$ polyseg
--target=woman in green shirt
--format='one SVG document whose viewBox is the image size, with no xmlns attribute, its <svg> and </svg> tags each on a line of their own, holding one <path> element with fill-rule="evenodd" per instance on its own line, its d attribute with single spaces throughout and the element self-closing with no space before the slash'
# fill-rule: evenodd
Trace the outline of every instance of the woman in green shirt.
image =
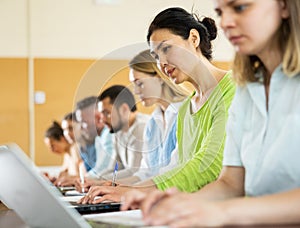
<svg viewBox="0 0 300 228">
<path fill-rule="evenodd" d="M 188 12 L 181 8 L 169 8 L 158 14 L 152 22 L 149 28 L 147 38 L 150 47 L 151 53 L 155 58 L 161 69 L 174 83 L 179 84 L 186 82 L 191 83 L 195 91 L 184 103 L 179 111 L 177 130 L 178 150 L 178 157 L 176 166 L 168 172 L 133 186 L 128 186 L 120 185 L 116 187 L 95 186 L 91 187 L 87 195 L 79 202 L 86 203 L 90 202 L 97 203 L 107 199 L 116 201 L 120 201 L 123 194 L 131 189 L 136 188 L 142 191 L 147 192 L 156 189 L 164 190 L 173 186 L 187 192 L 194 192 L 217 178 L 222 167 L 223 152 L 225 137 L 225 126 L 227 118 L 227 112 L 235 92 L 235 88 L 230 76 L 231 73 L 217 68 L 210 61 L 212 57 L 212 48 L 211 41 L 215 39 L 217 34 L 217 29 L 213 19 L 205 17 L 201 21 Z M 102 199 L 93 200 L 98 195 L 103 195 Z"/>
</svg>

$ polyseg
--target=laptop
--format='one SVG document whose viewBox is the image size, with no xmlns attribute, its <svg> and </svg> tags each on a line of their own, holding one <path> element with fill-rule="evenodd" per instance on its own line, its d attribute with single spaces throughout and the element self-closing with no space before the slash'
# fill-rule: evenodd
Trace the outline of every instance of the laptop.
<svg viewBox="0 0 300 228">
<path fill-rule="evenodd" d="M 110 203 L 91 205 L 78 205 L 72 206 L 67 202 L 60 199 L 62 195 L 56 187 L 52 185 L 50 181 L 43 177 L 38 169 L 22 150 L 22 149 L 15 144 L 9 144 L 5 145 L 0 145 L 0 178 L 1 182 L 0 191 L 0 199 L 6 205 L 17 213 L 25 223 L 31 227 L 91 227 L 90 225 L 78 212 L 86 214 L 89 211 L 96 213 L 103 212 L 107 212 L 119 210 L 121 204 L 117 203 Z"/>
</svg>

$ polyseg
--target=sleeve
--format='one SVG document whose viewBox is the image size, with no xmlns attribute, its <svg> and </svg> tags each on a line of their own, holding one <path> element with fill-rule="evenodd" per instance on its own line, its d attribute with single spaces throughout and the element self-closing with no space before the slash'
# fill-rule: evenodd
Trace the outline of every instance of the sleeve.
<svg viewBox="0 0 300 228">
<path fill-rule="evenodd" d="M 160 162 L 161 168 L 162 168 L 169 165 L 170 162 L 173 155 L 173 152 L 177 150 L 175 150 L 177 143 L 177 139 L 176 135 L 177 131 L 177 118 L 175 118 L 169 131 L 163 146 L 163 152 L 164 152 L 160 157 Z"/>
<path fill-rule="evenodd" d="M 97 178 L 101 179 L 102 176 L 113 172 L 116 160 L 116 153 L 114 145 L 114 136 L 107 131 L 101 136 L 103 138 L 98 138 L 96 139 L 95 144 L 97 156 L 97 158 L 95 166 L 87 173 L 87 177 L 93 178 Z"/>
<path fill-rule="evenodd" d="M 144 132 L 144 140 L 142 158 L 140 167 L 137 172 L 136 171 L 133 175 L 137 177 L 142 181 L 147 179 L 154 175 L 153 171 L 149 165 L 147 164 L 147 160 L 148 162 L 150 158 L 149 157 L 150 153 L 148 153 L 150 141 L 152 137 L 151 136 L 153 132 L 154 119 L 152 117 L 147 123 Z"/>
<path fill-rule="evenodd" d="M 128 142 L 127 149 L 127 153 L 126 151 L 127 157 L 127 167 L 126 167 L 118 172 L 118 178 L 124 178 L 128 177 L 133 176 L 135 172 L 137 172 L 141 165 L 142 155 L 143 143 L 141 140 L 134 138 L 136 137 L 131 137 L 130 141 Z M 141 132 L 140 132 L 141 134 L 143 133 Z"/>
<path fill-rule="evenodd" d="M 146 122 L 139 121 L 132 132 L 132 133 L 128 139 L 128 142 L 124 149 L 127 151 L 125 151 L 126 161 L 126 165 L 124 165 L 124 169 L 119 170 L 117 175 L 118 179 L 126 178 L 134 175 L 135 172 L 137 172 L 141 165 L 143 146 L 144 143 L 143 138 L 143 133 L 145 126 Z M 112 179 L 112 174 L 108 174 L 110 175 L 105 175 L 104 178 Z"/>
<path fill-rule="evenodd" d="M 189 192 L 194 192 L 200 189 L 200 188 L 213 181 L 218 177 L 222 167 L 223 152 L 225 139 L 225 129 L 227 117 L 227 112 L 234 94 L 234 88 L 232 93 L 230 92 L 222 98 L 225 101 L 217 105 L 214 110 L 212 116 L 210 128 L 207 134 L 203 139 L 198 150 L 193 154 L 191 158 L 183 162 L 175 168 L 162 175 L 157 176 L 153 179 L 158 189 L 163 190 L 175 186 L 182 191 Z"/>
<path fill-rule="evenodd" d="M 246 103 L 240 100 L 242 100 L 242 93 L 243 93 L 241 88 L 237 88 L 237 90 L 231 106 L 229 110 L 229 115 L 226 127 L 226 141 L 225 145 L 224 152 L 223 166 L 243 166 L 242 164 L 240 152 L 241 148 L 243 122 L 242 117 L 244 115 L 241 115 L 244 109 L 242 105 Z"/>
<path fill-rule="evenodd" d="M 141 161 L 141 165 L 138 171 L 133 174 L 133 176 L 135 176 L 139 178 L 141 182 L 142 181 L 143 181 L 151 177 L 152 175 L 153 177 L 151 170 L 149 170 L 149 168 L 146 162 L 146 160 L 144 156 Z"/>
</svg>

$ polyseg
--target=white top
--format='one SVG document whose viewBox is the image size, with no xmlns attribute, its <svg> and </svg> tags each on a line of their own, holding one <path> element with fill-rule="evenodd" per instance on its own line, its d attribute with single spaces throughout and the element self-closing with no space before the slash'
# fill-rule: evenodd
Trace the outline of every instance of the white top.
<svg viewBox="0 0 300 228">
<path fill-rule="evenodd" d="M 255 196 L 280 192 L 292 189 L 300 186 L 300 75 L 290 78 L 284 75 L 280 65 L 273 73 L 271 78 L 269 96 L 269 106 L 267 112 L 266 105 L 266 98 L 263 84 L 258 82 L 254 83 L 249 83 L 244 87 L 237 88 L 236 94 L 231 106 L 227 126 L 227 136 L 224 153 L 223 166 L 241 166 L 245 167 L 245 189 L 246 195 Z"/>
<path fill-rule="evenodd" d="M 140 167 L 141 163 L 143 148 L 144 141 L 143 136 L 144 129 L 146 124 L 149 119 L 149 115 L 144 114 L 140 113 L 137 113 L 135 121 L 126 133 L 121 130 L 115 133 L 115 147 L 119 169 L 117 174 L 117 178 L 120 179 L 132 176 Z M 112 180 L 112 173 L 103 177 L 105 179 Z"/>
<path fill-rule="evenodd" d="M 69 154 L 68 152 L 64 153 L 64 157 L 63 161 L 62 170 L 63 171 L 67 169 L 68 173 L 68 175 L 72 176 L 76 176 L 80 173 L 78 173 L 78 168 L 80 160 L 80 154 L 79 149 L 76 143 L 72 145 L 71 145 Z"/>
</svg>

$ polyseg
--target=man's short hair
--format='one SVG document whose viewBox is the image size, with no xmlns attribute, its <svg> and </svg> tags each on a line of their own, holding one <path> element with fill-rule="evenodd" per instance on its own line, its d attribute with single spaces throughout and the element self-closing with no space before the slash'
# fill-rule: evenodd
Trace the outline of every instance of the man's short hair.
<svg viewBox="0 0 300 228">
<path fill-rule="evenodd" d="M 92 105 L 96 106 L 97 98 L 96 96 L 91 96 L 87 97 L 81 100 L 76 103 L 76 110 L 82 110 L 87 108 L 91 106 Z"/>
<path fill-rule="evenodd" d="M 129 89 L 122 85 L 116 85 L 112 86 L 103 91 L 98 97 L 98 101 L 102 101 L 106 98 L 109 97 L 110 99 L 110 103 L 116 106 L 116 107 L 120 107 L 122 104 L 126 103 L 129 107 L 131 111 L 131 112 L 135 112 L 137 109 L 134 96 L 130 90 Z"/>
</svg>

